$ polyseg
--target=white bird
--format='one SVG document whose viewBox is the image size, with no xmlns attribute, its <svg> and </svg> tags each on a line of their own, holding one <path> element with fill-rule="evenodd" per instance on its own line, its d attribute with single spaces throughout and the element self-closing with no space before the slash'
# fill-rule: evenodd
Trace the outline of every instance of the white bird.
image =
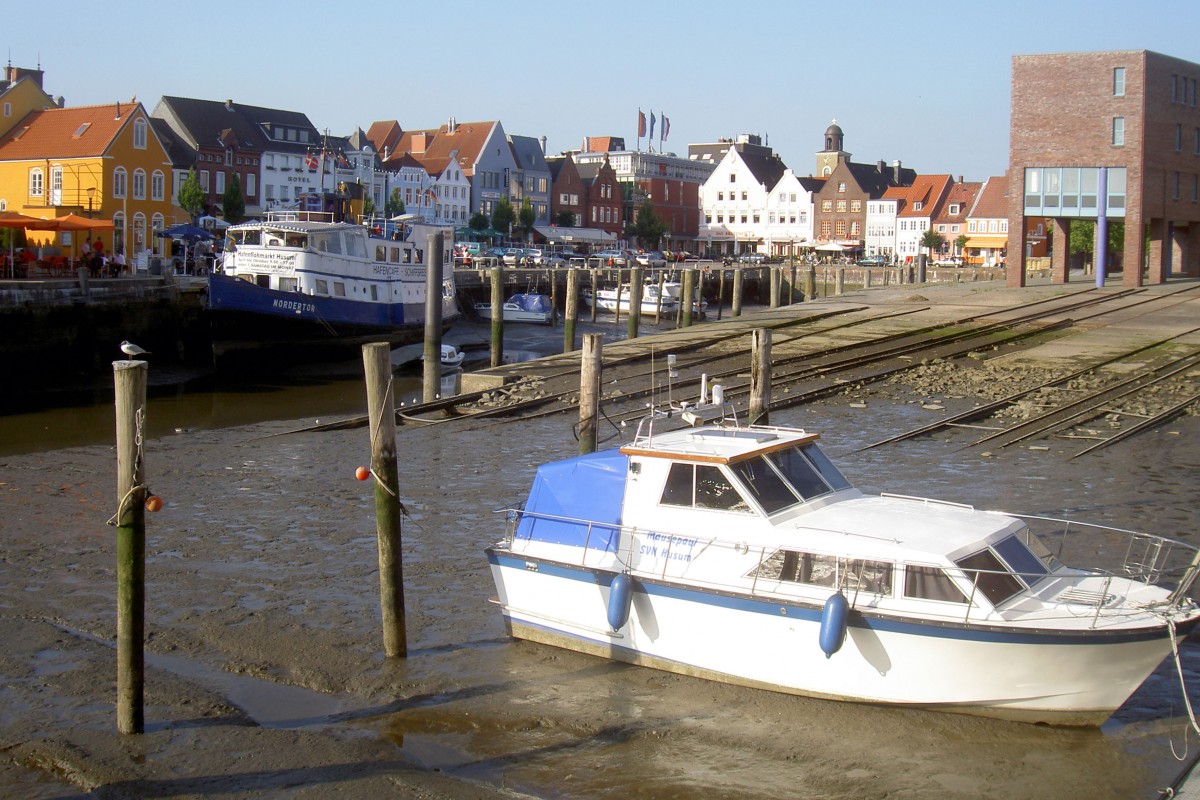
<svg viewBox="0 0 1200 800">
<path fill-rule="evenodd" d="M 128 359 L 132 359 L 136 356 L 148 355 L 150 353 L 139 346 L 126 340 L 121 343 L 120 348 L 122 352 L 126 354 Z"/>
</svg>

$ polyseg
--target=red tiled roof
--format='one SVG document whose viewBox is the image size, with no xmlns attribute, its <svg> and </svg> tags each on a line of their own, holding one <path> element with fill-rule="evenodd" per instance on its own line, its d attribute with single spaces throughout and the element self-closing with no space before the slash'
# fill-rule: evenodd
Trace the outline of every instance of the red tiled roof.
<svg viewBox="0 0 1200 800">
<path fill-rule="evenodd" d="M 136 114 L 149 119 L 139 102 L 46 109 L 32 112 L 14 126 L 0 141 L 0 160 L 18 161 L 45 158 L 73 158 L 98 157 L 105 153 L 123 126 Z"/>
<path fill-rule="evenodd" d="M 968 215 L 973 218 L 999 219 L 1008 217 L 1008 200 L 1007 196 L 1008 184 L 1008 176 L 992 176 L 985 183 L 974 207 Z"/>
<path fill-rule="evenodd" d="M 906 196 L 906 207 L 898 212 L 898 216 L 905 217 L 932 217 L 938 210 L 937 204 L 945 195 L 951 180 L 951 175 L 918 175 L 908 189 Z M 914 207 L 919 201 L 922 205 L 919 210 Z"/>
</svg>

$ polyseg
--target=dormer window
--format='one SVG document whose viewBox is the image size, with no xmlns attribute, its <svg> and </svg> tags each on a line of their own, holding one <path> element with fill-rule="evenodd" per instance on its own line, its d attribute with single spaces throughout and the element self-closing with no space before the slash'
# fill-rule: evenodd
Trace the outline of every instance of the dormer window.
<svg viewBox="0 0 1200 800">
<path fill-rule="evenodd" d="M 949 207 L 949 215 L 954 216 L 960 214 L 960 204 L 951 204 Z"/>
<path fill-rule="evenodd" d="M 72 138 L 79 138 L 90 128 L 91 124 L 90 122 L 86 122 L 81 124 L 77 130 L 72 134 Z"/>
<path fill-rule="evenodd" d="M 915 201 L 913 207 L 914 211 L 921 211 L 923 207 L 923 201 Z"/>
</svg>

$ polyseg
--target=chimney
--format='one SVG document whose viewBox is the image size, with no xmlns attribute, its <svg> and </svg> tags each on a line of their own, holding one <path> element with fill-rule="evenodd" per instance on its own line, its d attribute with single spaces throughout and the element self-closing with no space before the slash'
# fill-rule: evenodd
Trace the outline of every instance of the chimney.
<svg viewBox="0 0 1200 800">
<path fill-rule="evenodd" d="M 902 181 L 901 180 L 902 169 L 900 160 L 893 160 L 893 177 L 894 181 L 897 185 L 901 185 Z"/>
<path fill-rule="evenodd" d="M 547 137 L 543 135 L 540 138 L 540 142 L 542 154 L 544 157 L 546 153 L 547 141 Z"/>
<path fill-rule="evenodd" d="M 877 164 L 877 169 L 880 174 L 884 173 L 886 165 L 884 160 L 880 159 Z"/>
<path fill-rule="evenodd" d="M 234 110 L 233 103 L 232 99 L 226 99 L 225 106 L 226 110 L 231 112 Z"/>
</svg>

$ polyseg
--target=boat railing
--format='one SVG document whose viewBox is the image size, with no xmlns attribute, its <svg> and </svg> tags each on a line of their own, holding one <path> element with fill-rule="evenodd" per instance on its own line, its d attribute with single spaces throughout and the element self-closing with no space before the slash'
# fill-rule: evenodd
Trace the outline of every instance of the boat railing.
<svg viewBox="0 0 1200 800">
<path fill-rule="evenodd" d="M 333 223 L 335 220 L 332 212 L 293 210 L 272 210 L 267 212 L 267 222 L 318 222 Z"/>
</svg>

